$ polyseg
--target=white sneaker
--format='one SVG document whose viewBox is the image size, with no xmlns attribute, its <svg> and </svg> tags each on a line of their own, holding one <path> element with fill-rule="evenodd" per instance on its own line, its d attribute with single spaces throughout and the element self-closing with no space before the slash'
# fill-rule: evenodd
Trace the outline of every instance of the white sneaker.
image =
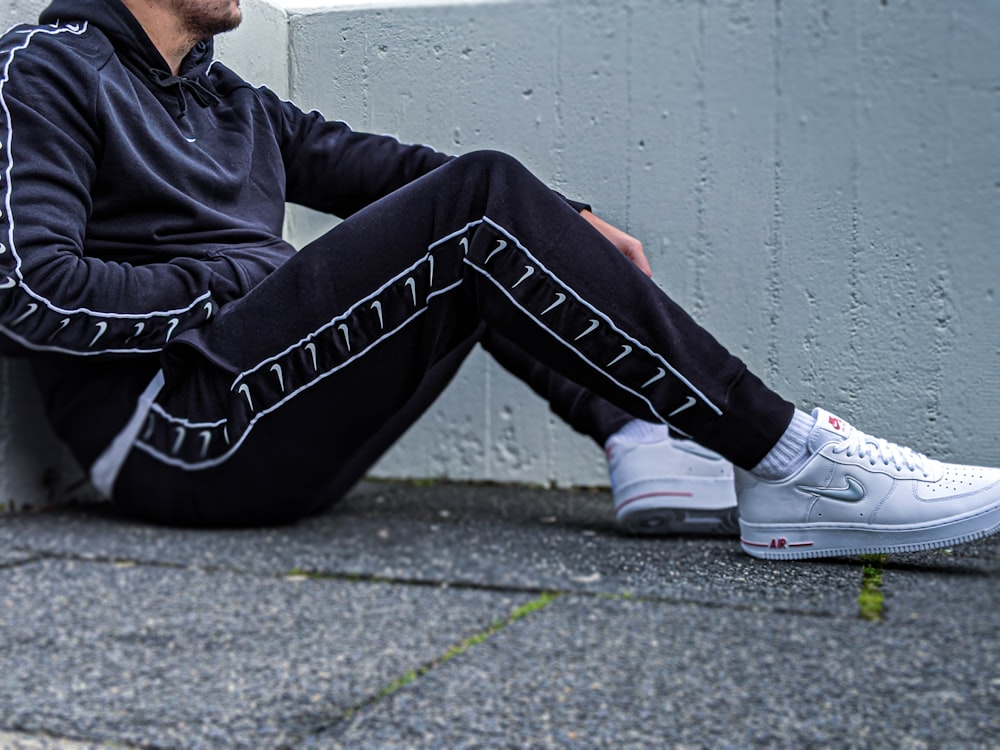
<svg viewBox="0 0 1000 750">
<path fill-rule="evenodd" d="M 624 529 L 634 534 L 706 534 L 734 536 L 738 533 L 737 512 L 732 465 L 720 456 L 689 441 L 670 438 L 650 443 L 636 443 L 612 435 L 605 445 L 617 523 Z"/>
<path fill-rule="evenodd" d="M 812 413 L 818 420 L 809 437 L 809 447 L 816 452 L 793 476 L 779 481 L 762 480 L 740 470 L 735 473 L 740 514 L 742 549 L 755 558 L 788 559 L 913 551 L 944 547 L 980 538 L 1000 530 L 1000 469 L 946 464 L 852 428 L 847 422 L 819 408 Z"/>
</svg>

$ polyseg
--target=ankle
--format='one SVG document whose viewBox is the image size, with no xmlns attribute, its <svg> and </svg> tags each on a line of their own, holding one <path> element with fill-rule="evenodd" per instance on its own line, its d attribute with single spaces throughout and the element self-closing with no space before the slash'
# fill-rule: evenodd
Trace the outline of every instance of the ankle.
<svg viewBox="0 0 1000 750">
<path fill-rule="evenodd" d="M 790 475 L 804 464 L 811 453 L 808 444 L 809 436 L 815 424 L 815 417 L 796 409 L 789 425 L 771 451 L 750 472 L 760 478 L 770 480 L 782 479 Z"/>
</svg>

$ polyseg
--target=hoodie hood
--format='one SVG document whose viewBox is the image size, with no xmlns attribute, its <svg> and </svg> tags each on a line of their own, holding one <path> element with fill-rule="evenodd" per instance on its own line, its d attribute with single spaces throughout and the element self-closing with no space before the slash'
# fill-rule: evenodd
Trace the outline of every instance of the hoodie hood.
<svg viewBox="0 0 1000 750">
<path fill-rule="evenodd" d="M 181 116 L 187 111 L 187 95 L 202 106 L 216 106 L 218 97 L 205 75 L 213 59 L 214 42 L 210 39 L 197 43 L 182 62 L 179 76 L 172 75 L 169 66 L 131 11 L 119 0 L 54 0 L 40 15 L 39 24 L 61 24 L 75 22 L 86 22 L 100 30 L 109 40 L 123 64 L 144 80 L 148 81 L 151 87 L 174 91 Z"/>
</svg>

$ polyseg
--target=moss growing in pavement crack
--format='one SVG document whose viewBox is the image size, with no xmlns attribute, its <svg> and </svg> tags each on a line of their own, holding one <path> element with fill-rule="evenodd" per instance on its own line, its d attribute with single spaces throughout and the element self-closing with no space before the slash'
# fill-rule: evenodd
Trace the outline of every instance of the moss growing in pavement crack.
<svg viewBox="0 0 1000 750">
<path fill-rule="evenodd" d="M 423 488 L 432 487 L 438 484 L 439 480 L 431 477 L 427 477 L 423 478 L 415 478 L 408 481 L 409 485 L 414 488 Z"/>
<path fill-rule="evenodd" d="M 888 556 L 884 554 L 862 555 L 863 569 L 862 586 L 858 596 L 859 615 L 862 620 L 881 622 L 884 618 L 884 598 L 882 590 L 883 582 L 883 568 Z"/>
<path fill-rule="evenodd" d="M 465 639 L 449 648 L 440 656 L 416 668 L 406 672 L 379 690 L 373 695 L 347 710 L 342 718 L 346 720 L 359 711 L 391 695 L 434 669 L 443 665 L 472 648 L 483 643 L 510 625 L 545 607 L 562 594 L 545 591 L 535 599 L 517 607 L 506 618 L 495 620 L 488 628 Z"/>
</svg>

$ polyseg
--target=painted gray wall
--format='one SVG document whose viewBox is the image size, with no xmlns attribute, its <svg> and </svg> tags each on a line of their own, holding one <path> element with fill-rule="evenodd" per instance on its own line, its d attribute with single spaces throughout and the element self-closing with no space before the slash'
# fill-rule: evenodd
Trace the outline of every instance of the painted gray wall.
<svg viewBox="0 0 1000 750">
<path fill-rule="evenodd" d="M 946 458 L 1000 465 L 1000 262 L 996 257 L 1000 209 L 1000 3 L 983 0 L 828 0 L 699 2 L 695 0 L 529 0 L 483 3 L 244 0 L 245 27 L 220 39 L 220 56 L 234 67 L 327 116 L 457 153 L 488 146 L 516 153 L 552 186 L 593 203 L 597 212 L 643 239 L 656 271 L 656 280 L 772 385 L 805 407 L 822 403 L 866 429 Z M 431 476 L 568 484 L 605 483 L 601 451 L 555 422 L 537 398 L 478 353 L 470 359 L 447 394 L 375 470 L 381 476 Z M 313 214 L 294 210 L 287 221 L 290 237 L 304 243 L 328 224 Z M 4 18 L 29 16 L 43 3 L 15 2 L 0 6 Z M 38 430 L 16 419 L 0 436 L 0 450 L 15 429 Z M 4 390 L 0 402 L 9 411 L 12 399 Z"/>
</svg>

